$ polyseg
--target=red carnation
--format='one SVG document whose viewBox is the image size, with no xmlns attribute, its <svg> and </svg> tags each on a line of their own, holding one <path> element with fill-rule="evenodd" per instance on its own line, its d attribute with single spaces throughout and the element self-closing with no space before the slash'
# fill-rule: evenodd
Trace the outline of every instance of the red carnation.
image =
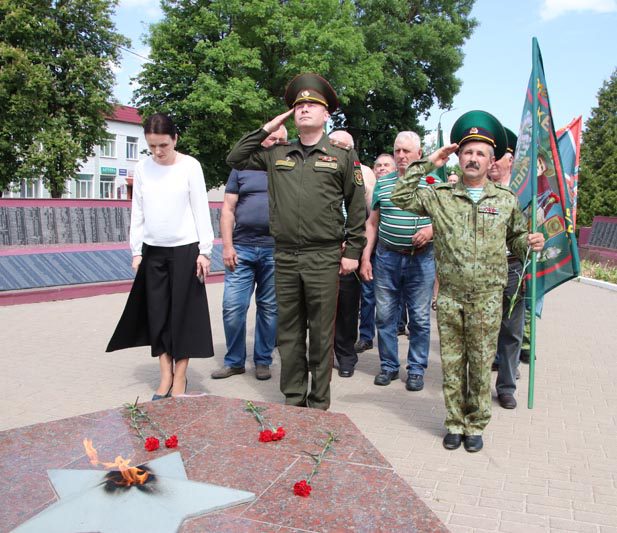
<svg viewBox="0 0 617 533">
<path fill-rule="evenodd" d="M 434 184 L 436 182 L 435 178 L 431 176 L 427 176 L 426 179 L 426 183 L 430 185 Z"/>
<path fill-rule="evenodd" d="M 168 448 L 176 448 L 178 445 L 178 439 L 176 435 L 171 435 L 165 442 L 165 446 Z"/>
<path fill-rule="evenodd" d="M 273 435 L 273 439 L 271 440 L 280 440 L 284 438 L 286 434 L 286 433 L 283 427 L 278 427 L 276 431 Z"/>
<path fill-rule="evenodd" d="M 308 497 L 310 494 L 312 489 L 311 485 L 307 483 L 304 479 L 294 484 L 293 490 L 295 495 L 303 497 Z"/>
<path fill-rule="evenodd" d="M 262 442 L 269 442 L 276 439 L 272 438 L 274 437 L 274 433 L 270 430 L 266 429 L 266 430 L 261 431 L 259 435 L 259 441 Z"/>
<path fill-rule="evenodd" d="M 159 440 L 155 437 L 150 436 L 145 439 L 144 447 L 148 452 L 153 451 L 158 449 L 160 445 Z"/>
</svg>

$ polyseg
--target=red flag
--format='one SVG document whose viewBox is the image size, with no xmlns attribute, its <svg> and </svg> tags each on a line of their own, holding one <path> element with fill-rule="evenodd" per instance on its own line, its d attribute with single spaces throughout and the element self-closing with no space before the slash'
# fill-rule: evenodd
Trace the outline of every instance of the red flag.
<svg viewBox="0 0 617 533">
<path fill-rule="evenodd" d="M 573 120 L 566 126 L 557 131 L 556 135 L 564 173 L 566 193 L 564 197 L 566 201 L 566 209 L 571 209 L 571 218 L 574 229 L 576 226 L 577 194 L 581 139 L 582 133 L 582 115 Z"/>
</svg>

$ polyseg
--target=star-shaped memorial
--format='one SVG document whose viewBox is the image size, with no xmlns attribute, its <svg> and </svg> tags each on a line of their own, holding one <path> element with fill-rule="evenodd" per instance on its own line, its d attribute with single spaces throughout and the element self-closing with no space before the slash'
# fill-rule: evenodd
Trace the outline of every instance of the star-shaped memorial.
<svg viewBox="0 0 617 533">
<path fill-rule="evenodd" d="M 109 471 L 93 470 L 48 470 L 48 475 L 60 500 L 15 529 L 14 532 L 57 533 L 96 531 L 103 533 L 124 533 L 128 531 L 147 531 L 151 533 L 167 533 L 177 531 L 185 519 L 255 500 L 255 495 L 249 492 L 188 480 L 180 454 L 176 452 L 141 465 L 151 474 L 151 482 L 141 486 L 135 485 L 114 490 L 109 489 Z"/>
</svg>

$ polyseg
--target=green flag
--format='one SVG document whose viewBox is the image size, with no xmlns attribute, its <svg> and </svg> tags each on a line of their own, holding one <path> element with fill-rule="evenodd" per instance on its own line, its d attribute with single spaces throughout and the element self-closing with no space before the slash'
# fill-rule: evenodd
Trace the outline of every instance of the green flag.
<svg viewBox="0 0 617 533">
<path fill-rule="evenodd" d="M 562 164 L 553 122 L 541 55 L 537 39 L 533 37 L 532 48 L 532 71 L 526 94 L 510 186 L 518 196 L 520 205 L 531 221 L 530 232 L 543 232 L 546 242 L 542 253 L 531 253 L 531 264 L 526 275 L 528 281 L 526 298 L 528 298 L 531 310 L 530 369 L 528 406 L 533 408 L 533 384 L 535 372 L 535 324 L 537 300 L 549 291 L 562 283 L 579 275 L 580 264 L 572 219 L 572 209 L 566 191 Z"/>
<path fill-rule="evenodd" d="M 447 182 L 446 167 L 445 165 L 428 174 L 441 182 Z M 441 122 L 439 122 L 437 129 L 437 145 L 435 151 L 444 146 L 443 137 L 443 131 L 441 127 Z"/>
</svg>

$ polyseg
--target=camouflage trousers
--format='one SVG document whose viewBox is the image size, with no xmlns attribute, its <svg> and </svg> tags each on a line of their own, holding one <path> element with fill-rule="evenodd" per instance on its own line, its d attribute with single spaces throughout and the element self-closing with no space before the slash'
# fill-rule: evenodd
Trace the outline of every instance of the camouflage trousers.
<svg viewBox="0 0 617 533">
<path fill-rule="evenodd" d="M 480 435 L 491 419 L 491 366 L 496 349 L 501 320 L 503 290 L 451 296 L 440 290 L 437 303 L 437 315 L 443 376 L 443 390 L 447 414 L 445 424 L 450 433 L 470 435 Z"/>
</svg>

